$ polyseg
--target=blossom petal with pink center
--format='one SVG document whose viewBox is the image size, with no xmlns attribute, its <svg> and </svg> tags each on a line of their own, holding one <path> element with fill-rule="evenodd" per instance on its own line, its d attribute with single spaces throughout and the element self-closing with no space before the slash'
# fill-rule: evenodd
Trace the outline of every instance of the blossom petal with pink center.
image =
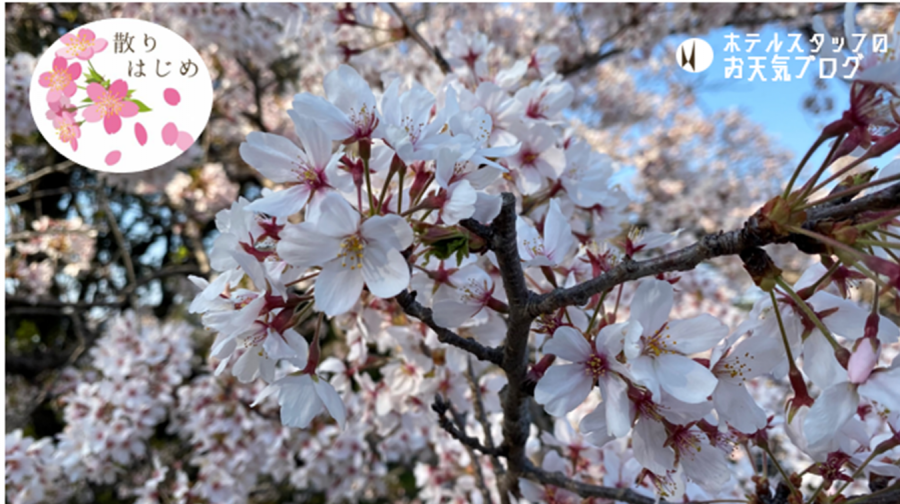
<svg viewBox="0 0 900 504">
<path fill-rule="evenodd" d="M 433 301 L 433 319 L 439 326 L 447 328 L 456 328 L 468 321 L 477 315 L 484 307 L 481 303 L 475 302 L 460 302 L 459 300 L 442 296 L 442 293 L 452 289 L 448 288 L 439 290 Z"/>
<path fill-rule="evenodd" d="M 305 160 L 306 156 L 303 150 L 285 137 L 268 133 L 258 132 L 251 132 L 240 146 L 239 151 L 242 159 L 253 167 L 267 178 L 277 183 L 293 182 L 297 180 L 298 160 Z"/>
</svg>

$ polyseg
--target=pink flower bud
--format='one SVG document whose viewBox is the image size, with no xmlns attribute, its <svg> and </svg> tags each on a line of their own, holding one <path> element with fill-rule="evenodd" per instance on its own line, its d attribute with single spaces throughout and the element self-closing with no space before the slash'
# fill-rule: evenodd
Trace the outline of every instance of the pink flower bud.
<svg viewBox="0 0 900 504">
<path fill-rule="evenodd" d="M 874 368 L 878 361 L 880 351 L 880 347 L 877 339 L 871 338 L 863 338 L 858 344 L 856 348 L 850 357 L 847 369 L 850 382 L 854 384 L 860 384 L 866 381 Z"/>
</svg>

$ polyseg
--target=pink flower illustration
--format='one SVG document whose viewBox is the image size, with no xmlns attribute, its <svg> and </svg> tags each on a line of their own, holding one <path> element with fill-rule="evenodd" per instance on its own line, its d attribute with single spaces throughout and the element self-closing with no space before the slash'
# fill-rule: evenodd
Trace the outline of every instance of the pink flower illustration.
<svg viewBox="0 0 900 504">
<path fill-rule="evenodd" d="M 101 52 L 107 47 L 108 43 L 104 38 L 97 39 L 95 33 L 89 29 L 80 29 L 77 36 L 69 32 L 60 39 L 65 46 L 57 51 L 56 56 L 68 59 L 77 58 L 83 60 L 88 60 L 95 54 Z"/>
<path fill-rule="evenodd" d="M 80 63 L 75 63 L 68 65 L 66 59 L 62 57 L 58 57 L 53 60 L 52 71 L 43 73 L 40 77 L 39 84 L 43 87 L 50 88 L 47 97 L 47 101 L 52 104 L 59 101 L 62 96 L 70 97 L 74 95 L 77 90 L 75 82 L 81 75 L 81 67 Z"/>
<path fill-rule="evenodd" d="M 95 122 L 103 120 L 105 129 L 108 134 L 113 134 L 119 131 L 122 124 L 121 117 L 129 118 L 137 115 L 139 108 L 137 104 L 126 99 L 128 92 L 128 84 L 123 80 L 119 79 L 110 84 L 109 89 L 105 89 L 99 83 L 90 83 L 86 89 L 88 95 L 94 103 L 86 108 L 83 113 L 85 120 L 89 122 Z"/>
<path fill-rule="evenodd" d="M 65 113 L 76 114 L 77 109 L 66 95 L 62 95 L 58 101 L 49 103 L 50 110 L 46 114 L 46 118 L 52 121 L 62 114 Z"/>
<path fill-rule="evenodd" d="M 53 125 L 56 130 L 57 135 L 62 142 L 70 144 L 74 151 L 77 151 L 78 145 L 78 139 L 81 135 L 80 125 L 75 120 L 75 114 L 65 111 L 63 111 L 53 119 Z"/>
</svg>

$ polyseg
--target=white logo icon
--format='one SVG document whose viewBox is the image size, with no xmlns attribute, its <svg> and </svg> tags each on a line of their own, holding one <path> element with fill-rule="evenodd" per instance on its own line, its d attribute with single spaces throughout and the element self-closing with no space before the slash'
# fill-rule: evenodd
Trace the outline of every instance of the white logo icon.
<svg viewBox="0 0 900 504">
<path fill-rule="evenodd" d="M 689 72 L 694 73 L 705 71 L 711 64 L 714 58 L 713 48 L 706 41 L 698 38 L 691 38 L 681 43 L 676 52 L 676 60 L 678 65 L 683 69 Z"/>
</svg>

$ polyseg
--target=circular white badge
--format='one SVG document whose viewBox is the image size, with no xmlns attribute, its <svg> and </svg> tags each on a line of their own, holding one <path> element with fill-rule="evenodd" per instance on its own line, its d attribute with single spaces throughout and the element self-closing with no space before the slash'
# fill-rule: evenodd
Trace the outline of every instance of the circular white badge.
<svg viewBox="0 0 900 504">
<path fill-rule="evenodd" d="M 676 54 L 676 60 L 678 65 L 683 69 L 689 72 L 694 73 L 705 71 L 712 64 L 714 57 L 714 53 L 712 48 L 709 43 L 702 39 L 696 38 L 691 38 L 681 43 L 678 48 Z"/>
<path fill-rule="evenodd" d="M 174 159 L 190 147 L 206 127 L 211 112 L 213 94 L 211 77 L 199 53 L 181 36 L 157 24 L 135 19 L 118 18 L 93 22 L 72 30 L 54 43 L 38 60 L 30 90 L 30 106 L 39 131 L 58 152 L 75 162 L 89 168 L 106 172 L 127 173 L 151 169 Z"/>
</svg>

